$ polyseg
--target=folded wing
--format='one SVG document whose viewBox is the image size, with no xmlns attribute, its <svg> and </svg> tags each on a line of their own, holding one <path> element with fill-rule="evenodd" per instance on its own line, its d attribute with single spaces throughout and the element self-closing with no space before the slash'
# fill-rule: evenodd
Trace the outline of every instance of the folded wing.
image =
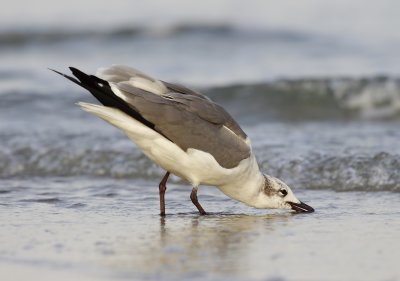
<svg viewBox="0 0 400 281">
<path fill-rule="evenodd" d="M 77 69 L 71 68 L 74 75 L 80 81 L 68 76 L 64 76 L 90 91 L 104 105 L 117 108 L 158 132 L 173 142 L 185 151 L 192 149 L 202 150 L 211 154 L 222 167 L 229 168 L 236 167 L 240 161 L 249 157 L 251 152 L 251 148 L 246 135 L 240 127 L 234 120 L 223 108 L 199 93 L 182 86 L 156 80 L 137 70 L 124 66 L 113 66 L 102 70 L 98 74 L 101 78 L 87 75 Z"/>
</svg>

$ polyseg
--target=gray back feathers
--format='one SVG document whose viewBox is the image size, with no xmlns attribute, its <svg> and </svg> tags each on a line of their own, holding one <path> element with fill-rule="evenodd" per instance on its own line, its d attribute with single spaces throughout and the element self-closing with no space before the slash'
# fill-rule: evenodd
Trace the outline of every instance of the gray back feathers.
<svg viewBox="0 0 400 281">
<path fill-rule="evenodd" d="M 182 86 L 156 80 L 138 71 L 125 66 L 114 66 L 101 72 L 100 77 L 118 88 L 124 101 L 147 120 L 155 125 L 154 129 L 186 151 L 190 148 L 201 150 L 210 153 L 220 165 L 226 168 L 236 167 L 240 161 L 249 157 L 251 152 L 251 148 L 246 141 L 247 136 L 230 115 L 221 107 L 199 93 Z"/>
</svg>

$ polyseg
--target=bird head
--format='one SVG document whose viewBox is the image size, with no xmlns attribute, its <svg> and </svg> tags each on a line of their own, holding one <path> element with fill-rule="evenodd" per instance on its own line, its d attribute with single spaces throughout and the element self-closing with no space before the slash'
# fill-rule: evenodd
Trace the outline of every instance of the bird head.
<svg viewBox="0 0 400 281">
<path fill-rule="evenodd" d="M 313 212 L 314 210 L 312 207 L 298 200 L 290 188 L 282 181 L 274 177 L 268 175 L 264 175 L 264 184 L 261 189 L 258 195 L 257 201 L 254 207 L 261 208 L 267 208 L 288 209 L 292 209 L 298 212 Z"/>
</svg>

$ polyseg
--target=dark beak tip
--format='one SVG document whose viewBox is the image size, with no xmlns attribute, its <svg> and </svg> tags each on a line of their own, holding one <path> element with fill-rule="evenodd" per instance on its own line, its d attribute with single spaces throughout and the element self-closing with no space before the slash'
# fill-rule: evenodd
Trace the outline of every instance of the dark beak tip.
<svg viewBox="0 0 400 281">
<path fill-rule="evenodd" d="M 299 213 L 311 213 L 315 211 L 312 207 L 302 202 L 298 203 L 289 202 L 289 203 L 291 206 L 292 210 L 294 210 Z"/>
</svg>

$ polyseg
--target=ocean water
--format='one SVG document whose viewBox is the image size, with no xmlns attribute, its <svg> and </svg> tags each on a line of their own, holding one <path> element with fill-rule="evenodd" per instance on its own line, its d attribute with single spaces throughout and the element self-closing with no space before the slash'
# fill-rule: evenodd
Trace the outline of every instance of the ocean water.
<svg viewBox="0 0 400 281">
<path fill-rule="evenodd" d="M 59 3 L 41 0 L 34 4 L 41 9 L 21 9 L 22 2 L 3 3 L 6 7 L 0 14 L 0 280 L 71 280 L 223 280 L 399 280 L 400 186 L 400 64 L 398 57 L 400 38 L 397 32 L 399 3 L 387 0 L 374 3 L 362 1 L 247 1 L 205 1 L 193 3 L 178 0 L 162 2 L 116 1 L 101 5 L 94 1 Z M 136 67 L 162 80 L 183 83 L 201 91 L 226 108 L 249 135 L 261 169 L 288 182 L 300 199 L 317 209 L 314 214 L 295 214 L 288 211 L 252 209 L 228 198 L 212 187 L 200 187 L 199 200 L 210 215 L 202 217 L 197 214 L 189 198 L 191 187 L 176 176 L 170 179 L 166 199 L 167 217 L 159 218 L 158 184 L 164 172 L 145 157 L 121 132 L 75 106 L 78 101 L 95 102 L 85 91 L 51 72 L 47 68 L 68 72 L 67 66 L 74 66 L 88 72 L 114 63 L 121 63 Z"/>
</svg>

